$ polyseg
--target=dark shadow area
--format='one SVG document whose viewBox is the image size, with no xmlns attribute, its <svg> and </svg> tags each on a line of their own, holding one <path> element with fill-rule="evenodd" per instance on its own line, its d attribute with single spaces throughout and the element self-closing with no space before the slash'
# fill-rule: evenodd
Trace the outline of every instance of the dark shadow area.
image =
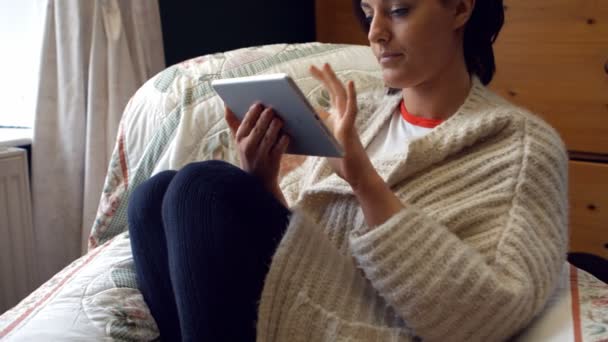
<svg viewBox="0 0 608 342">
<path fill-rule="evenodd" d="M 568 261 L 575 266 L 595 276 L 595 277 L 608 284 L 608 260 L 607 260 L 595 255 L 586 253 L 568 253 Z"/>
<path fill-rule="evenodd" d="M 315 40 L 315 25 L 314 0 L 261 0 L 253 1 L 243 0 L 221 1 L 186 0 L 159 0 L 166 64 L 168 66 L 196 56 L 239 48 L 266 44 L 310 42 Z"/>
</svg>

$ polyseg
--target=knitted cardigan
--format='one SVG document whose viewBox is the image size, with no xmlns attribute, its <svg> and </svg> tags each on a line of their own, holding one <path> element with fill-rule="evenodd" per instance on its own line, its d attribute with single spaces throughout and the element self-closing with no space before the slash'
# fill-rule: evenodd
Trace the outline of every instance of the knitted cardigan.
<svg viewBox="0 0 608 342">
<path fill-rule="evenodd" d="M 386 159 L 371 160 L 377 171 L 406 207 L 382 224 L 374 227 L 367 226 L 361 209 L 349 185 L 333 173 L 325 158 L 310 158 L 282 180 L 281 186 L 293 213 L 288 228 L 273 257 L 258 308 L 258 341 L 472 341 L 497 341 L 509 338 L 527 325 L 543 308 L 555 287 L 566 256 L 568 239 L 567 154 L 559 134 L 541 119 L 505 101 L 475 80 L 466 101 L 454 115 L 423 137 L 410 141 L 408 153 Z M 356 126 L 366 147 L 390 118 L 402 95 L 387 95 L 377 92 L 359 96 L 359 110 Z"/>
</svg>

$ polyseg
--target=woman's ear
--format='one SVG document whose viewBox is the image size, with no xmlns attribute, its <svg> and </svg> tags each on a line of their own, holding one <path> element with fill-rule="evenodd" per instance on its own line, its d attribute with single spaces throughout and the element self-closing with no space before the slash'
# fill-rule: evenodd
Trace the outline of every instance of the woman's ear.
<svg viewBox="0 0 608 342">
<path fill-rule="evenodd" d="M 456 0 L 455 7 L 454 29 L 456 30 L 464 27 L 470 18 L 473 12 L 475 5 L 476 0 Z"/>
</svg>

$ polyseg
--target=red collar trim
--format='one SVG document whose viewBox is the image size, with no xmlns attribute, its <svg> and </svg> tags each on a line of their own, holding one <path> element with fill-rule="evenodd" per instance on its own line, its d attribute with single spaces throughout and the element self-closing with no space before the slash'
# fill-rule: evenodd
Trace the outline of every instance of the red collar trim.
<svg viewBox="0 0 608 342">
<path fill-rule="evenodd" d="M 428 128 L 433 128 L 445 121 L 441 119 L 433 119 L 416 116 L 408 112 L 406 108 L 403 100 L 401 100 L 400 105 L 400 111 L 403 118 L 405 120 L 411 124 L 417 126 Z"/>
</svg>

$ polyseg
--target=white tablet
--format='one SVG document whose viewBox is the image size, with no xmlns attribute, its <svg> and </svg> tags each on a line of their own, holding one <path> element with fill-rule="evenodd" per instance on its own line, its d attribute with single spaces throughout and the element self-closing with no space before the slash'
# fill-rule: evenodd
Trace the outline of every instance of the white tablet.
<svg viewBox="0 0 608 342">
<path fill-rule="evenodd" d="M 272 107 L 277 115 L 284 121 L 283 130 L 290 136 L 290 143 L 287 149 L 287 153 L 293 154 L 330 157 L 343 157 L 343 151 L 340 145 L 318 116 L 313 108 L 292 79 L 287 74 L 271 74 L 254 76 L 216 80 L 212 81 L 211 85 L 225 103 L 241 121 L 253 103 L 258 101 L 267 107 Z"/>
</svg>

